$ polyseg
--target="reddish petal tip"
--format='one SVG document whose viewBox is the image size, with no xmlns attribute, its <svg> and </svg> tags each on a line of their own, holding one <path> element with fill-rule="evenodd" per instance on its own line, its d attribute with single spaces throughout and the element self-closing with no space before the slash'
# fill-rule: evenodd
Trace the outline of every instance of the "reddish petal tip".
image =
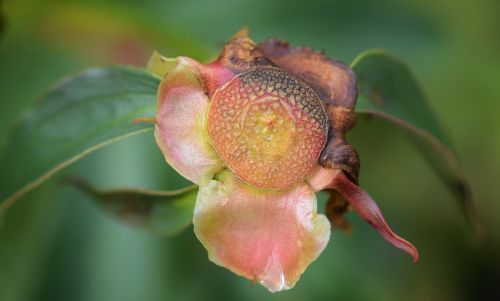
<svg viewBox="0 0 500 301">
<path fill-rule="evenodd" d="M 386 240 L 394 246 L 404 251 L 413 257 L 413 263 L 416 263 L 419 259 L 419 254 L 417 248 L 411 243 L 393 232 L 386 223 L 381 228 L 374 226 L 381 234 Z"/>
<path fill-rule="evenodd" d="M 371 225 L 390 243 L 394 246 L 404 251 L 413 257 L 413 263 L 416 263 L 419 259 L 418 251 L 414 245 L 397 235 L 389 226 L 385 220 L 380 209 L 376 203 L 368 193 L 360 187 L 355 184 L 339 169 L 334 176 L 329 188 L 332 188 L 338 191 L 351 205 L 358 215 L 367 221 Z"/>
</svg>

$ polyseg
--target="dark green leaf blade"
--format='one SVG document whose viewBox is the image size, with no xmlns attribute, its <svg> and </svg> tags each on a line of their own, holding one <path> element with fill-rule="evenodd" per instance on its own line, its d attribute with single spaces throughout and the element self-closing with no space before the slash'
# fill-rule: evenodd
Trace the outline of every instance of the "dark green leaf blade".
<svg viewBox="0 0 500 301">
<path fill-rule="evenodd" d="M 106 212 L 118 218 L 122 221 L 129 224 L 143 228 L 159 235 L 173 235 L 178 233 L 191 224 L 198 190 L 198 186 L 196 185 L 173 191 L 155 191 L 140 189 L 117 189 L 106 191 L 101 191 L 96 189 L 86 181 L 82 179 L 74 177 L 69 177 L 68 182 L 79 188 L 97 201 L 98 205 Z"/>
<path fill-rule="evenodd" d="M 90 69 L 74 76 L 69 77 L 51 89 L 30 109 L 23 115 L 11 132 L 0 160 L 1 181 L 0 196 L 0 215 L 19 198 L 45 181 L 58 171 L 96 150 L 115 141 L 153 129 L 151 124 L 134 124 L 133 119 L 143 117 L 154 117 L 156 108 L 156 93 L 160 78 L 142 69 L 116 66 Z"/>
<path fill-rule="evenodd" d="M 374 117 L 390 123 L 397 128 L 402 130 L 435 170 L 440 177 L 456 196 L 462 209 L 474 225 L 478 227 L 478 222 L 475 214 L 472 196 L 467 181 L 461 168 L 460 164 L 446 135 L 428 104 L 425 96 L 411 72 L 403 62 L 384 51 L 375 49 L 366 51 L 360 54 L 350 66 L 358 76 L 360 92 L 356 108 L 358 116 L 370 118 Z"/>
</svg>

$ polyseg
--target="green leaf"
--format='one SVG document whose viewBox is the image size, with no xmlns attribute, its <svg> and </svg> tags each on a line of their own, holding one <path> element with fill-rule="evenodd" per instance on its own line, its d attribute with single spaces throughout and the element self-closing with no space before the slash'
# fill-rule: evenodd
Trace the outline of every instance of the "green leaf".
<svg viewBox="0 0 500 301">
<path fill-rule="evenodd" d="M 67 179 L 71 183 L 95 199 L 102 209 L 106 212 L 129 224 L 141 227 L 160 235 L 173 235 L 178 233 L 191 224 L 198 190 L 198 185 L 190 186 L 179 190 L 171 191 L 155 191 L 140 189 L 118 189 L 106 191 L 100 191 L 93 187 L 87 182 L 79 178 L 72 177 Z"/>
<path fill-rule="evenodd" d="M 80 74 L 69 77 L 50 90 L 30 109 L 21 118 L 11 132 L 4 151 L 0 158 L 1 183 L 0 194 L 0 215 L 17 200 L 26 193 L 35 188 L 62 169 L 104 146 L 127 137 L 149 131 L 153 128 L 152 124 L 136 123 L 134 119 L 144 117 L 153 119 L 156 109 L 156 92 L 160 79 L 146 70 L 127 67 L 108 67 L 91 69 Z"/>
<path fill-rule="evenodd" d="M 472 196 L 467 182 L 458 160 L 446 135 L 428 104 L 425 96 L 407 66 L 398 59 L 381 50 L 369 50 L 360 54 L 350 66 L 358 76 L 360 92 L 356 108 L 359 117 L 378 118 L 390 123 L 397 128 L 403 130 L 406 135 L 428 161 L 442 179 L 455 195 L 463 211 L 476 226 L 478 222 L 474 213 Z"/>
</svg>

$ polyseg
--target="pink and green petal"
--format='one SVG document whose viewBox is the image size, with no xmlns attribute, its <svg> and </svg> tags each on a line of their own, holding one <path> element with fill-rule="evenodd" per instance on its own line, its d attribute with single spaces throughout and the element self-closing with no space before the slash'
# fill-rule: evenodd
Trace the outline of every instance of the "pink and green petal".
<svg viewBox="0 0 500 301">
<path fill-rule="evenodd" d="M 222 164 L 211 147 L 205 125 L 206 110 L 209 100 L 205 93 L 205 88 L 195 68 L 190 65 L 190 61 L 178 58 L 177 66 L 166 74 L 160 85 L 158 92 L 158 105 L 157 122 L 155 132 L 156 141 L 165 157 L 166 161 L 180 174 L 194 183 L 199 184 L 205 179 L 211 179 L 214 173 L 222 169 Z"/>
<path fill-rule="evenodd" d="M 237 274 L 260 283 L 270 291 L 274 292 L 292 288 L 308 265 L 318 257 L 328 242 L 330 234 L 330 224 L 325 216 L 317 213 L 315 193 L 307 183 L 300 183 L 289 191 L 259 191 L 238 180 L 231 172 L 225 171 L 217 176 L 217 180 L 212 180 L 206 185 L 200 187 L 194 214 L 194 231 L 207 250 L 211 261 L 227 268 Z"/>
<path fill-rule="evenodd" d="M 414 262 L 418 261 L 419 257 L 418 251 L 411 243 L 394 233 L 385 220 L 380 209 L 376 203 L 367 192 L 357 185 L 352 182 L 344 173 L 341 169 L 336 171 L 328 188 L 334 189 L 342 195 L 350 204 L 356 213 L 371 225 L 390 243 L 397 248 L 401 249 L 413 257 Z"/>
<path fill-rule="evenodd" d="M 165 75 L 176 67 L 178 62 L 177 58 L 168 58 L 163 56 L 156 51 L 154 51 L 148 62 L 147 66 L 148 70 L 149 70 L 156 75 L 163 78 Z"/>
</svg>

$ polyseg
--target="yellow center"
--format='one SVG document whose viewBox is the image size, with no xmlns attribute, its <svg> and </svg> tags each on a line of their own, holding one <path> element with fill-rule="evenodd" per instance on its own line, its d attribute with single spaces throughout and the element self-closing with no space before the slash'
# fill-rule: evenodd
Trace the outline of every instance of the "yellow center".
<svg viewBox="0 0 500 301">
<path fill-rule="evenodd" d="M 248 102 L 247 106 L 243 111 L 240 118 L 243 131 L 246 140 L 246 144 L 254 150 L 257 154 L 274 156 L 284 153 L 293 141 L 295 134 L 295 126 L 293 116 L 286 110 L 286 104 L 282 104 L 279 98 L 265 96 Z"/>
</svg>

